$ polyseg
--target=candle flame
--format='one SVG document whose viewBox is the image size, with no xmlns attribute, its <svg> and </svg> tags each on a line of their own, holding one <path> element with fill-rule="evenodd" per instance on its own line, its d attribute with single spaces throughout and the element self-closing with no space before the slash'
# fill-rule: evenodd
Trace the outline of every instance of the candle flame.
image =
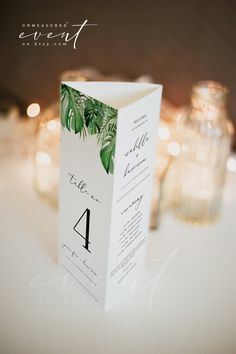
<svg viewBox="0 0 236 354">
<path fill-rule="evenodd" d="M 38 115 L 40 112 L 40 105 L 37 103 L 33 103 L 29 105 L 27 109 L 27 113 L 28 117 L 34 118 L 34 117 L 38 116 Z"/>
</svg>

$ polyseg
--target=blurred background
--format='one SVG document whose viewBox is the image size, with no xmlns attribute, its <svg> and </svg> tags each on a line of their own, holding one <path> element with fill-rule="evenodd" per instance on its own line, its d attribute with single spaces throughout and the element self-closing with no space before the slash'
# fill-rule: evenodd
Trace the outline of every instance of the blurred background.
<svg viewBox="0 0 236 354">
<path fill-rule="evenodd" d="M 125 0 L 10 1 L 2 0 L 0 10 L 0 196 L 1 234 L 0 263 L 1 292 L 0 354 L 26 353 L 35 354 L 94 353 L 103 352 L 136 354 L 147 352 L 153 353 L 208 354 L 236 354 L 235 318 L 236 202 L 236 69 L 236 0 Z M 60 112 L 59 91 L 61 80 L 95 80 L 155 82 L 163 85 L 163 97 L 157 135 L 157 150 L 150 227 L 158 230 L 149 234 L 147 260 L 143 280 L 133 286 L 127 301 L 110 314 L 98 312 L 76 288 L 66 291 L 58 261 L 58 212 Z M 97 25 L 81 30 L 76 51 L 70 42 L 67 46 L 24 46 L 18 37 L 22 30 L 22 24 L 37 24 L 82 23 L 85 19 Z M 153 300 L 153 308 L 148 307 Z"/>
<path fill-rule="evenodd" d="M 192 85 L 199 80 L 214 80 L 219 81 L 228 86 L 230 90 L 228 105 L 230 117 L 236 125 L 236 72 L 235 68 L 236 56 L 236 2 L 232 0 L 216 0 L 194 1 L 185 0 L 175 1 L 168 0 L 146 1 L 136 1 L 132 0 L 120 1 L 108 0 L 84 1 L 70 0 L 65 2 L 53 1 L 46 1 L 34 2 L 24 0 L 13 5 L 8 1 L 2 1 L 0 17 L 1 45 L 0 88 L 1 106 L 10 101 L 17 102 L 23 113 L 30 102 L 39 102 L 41 106 L 45 107 L 58 97 L 58 84 L 62 72 L 66 70 L 75 70 L 82 66 L 92 65 L 107 75 L 119 74 L 126 75 L 129 81 L 143 74 L 150 74 L 156 82 L 163 84 L 164 88 L 164 96 L 173 104 L 178 106 L 188 103 Z M 67 21 L 71 23 L 78 23 L 87 18 L 90 23 L 97 23 L 96 27 L 87 28 L 82 32 L 78 42 L 79 46 L 77 50 L 73 49 L 71 45 L 62 48 L 22 47 L 18 38 L 22 23 L 59 23 Z"/>
</svg>

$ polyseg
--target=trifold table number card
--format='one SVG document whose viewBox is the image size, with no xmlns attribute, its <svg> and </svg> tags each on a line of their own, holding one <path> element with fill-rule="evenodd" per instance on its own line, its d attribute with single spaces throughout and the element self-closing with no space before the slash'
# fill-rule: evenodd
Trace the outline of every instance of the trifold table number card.
<svg viewBox="0 0 236 354">
<path fill-rule="evenodd" d="M 91 299 L 100 304 L 106 309 L 124 295 L 130 287 L 132 281 L 136 278 L 144 257 L 145 243 L 148 232 L 157 130 L 157 123 L 159 116 L 162 86 L 153 84 L 133 83 L 87 82 L 62 82 L 61 87 L 61 154 L 60 177 L 60 259 L 63 267 L 74 280 L 81 286 Z"/>
</svg>

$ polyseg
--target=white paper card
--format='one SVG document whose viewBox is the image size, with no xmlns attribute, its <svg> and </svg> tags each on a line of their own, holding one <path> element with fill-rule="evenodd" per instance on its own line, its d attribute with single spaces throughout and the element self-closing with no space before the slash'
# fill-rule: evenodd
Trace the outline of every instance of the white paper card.
<svg viewBox="0 0 236 354">
<path fill-rule="evenodd" d="M 132 281 L 137 275 L 144 256 L 145 243 L 148 232 L 155 148 L 156 144 L 156 127 L 159 116 L 162 86 L 153 84 L 93 82 L 62 82 L 61 87 L 61 125 L 60 204 L 60 245 L 62 266 L 93 300 L 107 308 L 123 296 Z"/>
</svg>

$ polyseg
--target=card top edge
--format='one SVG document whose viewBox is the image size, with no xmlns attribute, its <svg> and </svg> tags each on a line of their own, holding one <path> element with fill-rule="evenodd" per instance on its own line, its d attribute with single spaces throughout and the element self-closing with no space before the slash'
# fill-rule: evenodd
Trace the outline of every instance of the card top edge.
<svg viewBox="0 0 236 354">
<path fill-rule="evenodd" d="M 162 88 L 163 86 L 162 84 L 143 82 L 134 82 L 110 81 L 64 81 L 64 80 L 59 83 L 69 85 L 78 84 L 83 86 L 90 85 L 109 85 L 116 86 L 120 85 L 133 86 L 143 86 L 148 87 L 149 85 L 150 89 L 152 87 L 158 89 L 158 88 Z"/>
<path fill-rule="evenodd" d="M 160 95 L 162 94 L 162 85 L 151 83 L 122 82 L 98 82 L 89 81 L 85 82 L 75 81 L 61 81 L 61 85 L 65 85 L 99 101 L 118 110 L 122 109 L 151 94 L 155 94 L 156 93 Z"/>
</svg>

